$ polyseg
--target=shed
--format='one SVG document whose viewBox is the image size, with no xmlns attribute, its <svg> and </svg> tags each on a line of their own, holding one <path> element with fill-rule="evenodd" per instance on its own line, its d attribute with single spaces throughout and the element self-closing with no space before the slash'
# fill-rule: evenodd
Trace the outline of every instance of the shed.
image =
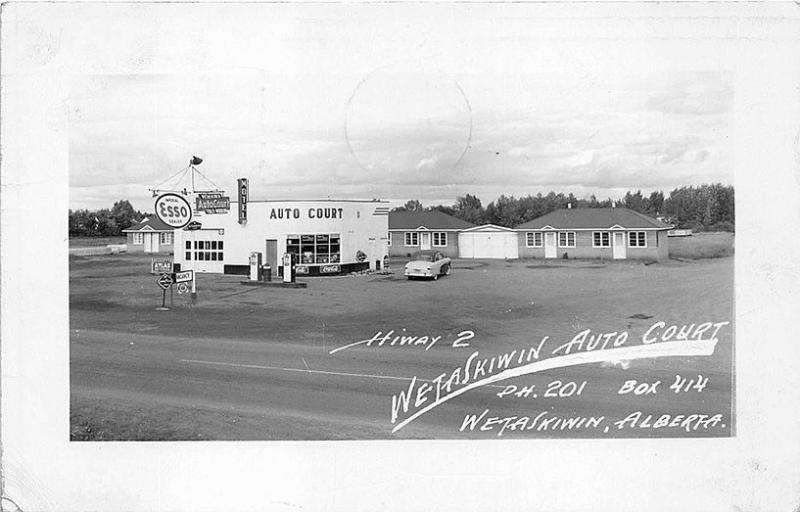
<svg viewBox="0 0 800 512">
<path fill-rule="evenodd" d="M 490 224 L 464 229 L 459 234 L 459 254 L 461 258 L 484 259 L 515 259 L 519 257 L 517 233 L 514 229 Z"/>
</svg>

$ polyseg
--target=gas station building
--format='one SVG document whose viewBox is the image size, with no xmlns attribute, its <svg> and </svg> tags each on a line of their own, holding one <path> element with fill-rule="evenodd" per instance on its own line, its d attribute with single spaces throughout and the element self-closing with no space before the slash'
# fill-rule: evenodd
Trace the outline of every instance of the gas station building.
<svg viewBox="0 0 800 512">
<path fill-rule="evenodd" d="M 369 269 L 381 270 L 388 255 L 388 202 L 376 200 L 296 200 L 268 201 L 248 200 L 241 205 L 234 201 L 230 201 L 230 209 L 221 213 L 206 213 L 195 211 L 193 219 L 200 227 L 194 230 L 178 229 L 174 230 L 174 261 L 177 270 L 192 270 L 196 272 L 247 275 L 250 271 L 252 253 L 270 267 L 273 276 L 283 275 L 283 262 L 285 253 L 293 254 L 296 275 L 334 275 Z"/>
</svg>

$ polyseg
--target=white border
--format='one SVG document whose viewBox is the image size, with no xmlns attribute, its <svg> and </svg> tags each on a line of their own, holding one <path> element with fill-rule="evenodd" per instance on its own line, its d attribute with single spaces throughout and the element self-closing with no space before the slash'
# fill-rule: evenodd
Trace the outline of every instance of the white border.
<svg viewBox="0 0 800 512">
<path fill-rule="evenodd" d="M 68 183 L 67 76 L 71 73 L 193 72 L 202 67 L 220 72 L 232 65 L 203 33 L 224 21 L 213 7 L 184 4 L 160 4 L 157 18 L 141 16 L 148 6 L 14 3 L 3 5 L 2 44 L 2 241 L 2 437 L 3 493 L 25 511 L 146 510 L 447 510 L 780 511 L 795 510 L 800 500 L 800 371 L 800 332 L 796 318 L 800 247 L 781 243 L 786 230 L 800 227 L 800 176 L 798 172 L 798 10 L 794 4 L 639 4 L 505 5 L 500 19 L 490 5 L 464 5 L 475 21 L 497 19 L 526 29 L 518 37 L 540 42 L 530 59 L 557 60 L 591 73 L 599 54 L 613 54 L 622 66 L 645 59 L 657 70 L 726 68 L 736 74 L 735 148 L 737 219 L 736 293 L 737 435 L 732 439 L 513 441 L 91 443 L 68 443 L 67 240 L 65 218 Z M 167 46 L 173 34 L 201 33 L 193 55 L 162 55 L 147 68 L 134 58 L 145 31 L 124 32 L 106 16 L 117 8 L 145 27 L 158 21 L 160 43 Z M 414 10 L 433 38 L 450 4 L 383 7 Z M 129 40 L 130 56 L 108 55 L 102 51 L 104 38 Z M 368 21 L 371 7 L 355 6 L 347 9 Z M 693 52 L 692 63 L 685 62 L 679 49 Z M 339 5 L 309 7 L 329 13 Z M 295 9 L 282 4 L 268 4 L 269 9 Z M 47 263 L 45 273 L 34 262 Z"/>
</svg>

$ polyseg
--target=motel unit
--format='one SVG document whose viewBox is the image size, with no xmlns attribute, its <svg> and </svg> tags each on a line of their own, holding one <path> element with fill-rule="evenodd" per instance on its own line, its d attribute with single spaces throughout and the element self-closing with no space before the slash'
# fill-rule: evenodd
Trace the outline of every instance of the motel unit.
<svg viewBox="0 0 800 512">
<path fill-rule="evenodd" d="M 477 259 L 559 258 L 664 260 L 668 258 L 668 231 L 674 227 L 656 219 L 623 207 L 601 208 L 568 208 L 554 211 L 513 228 L 489 224 L 478 226 L 437 211 L 409 212 L 390 212 L 389 217 L 390 256 L 406 257 L 420 249 L 436 249 L 452 258 Z"/>
<path fill-rule="evenodd" d="M 434 249 L 439 251 L 451 258 L 460 258 L 459 234 L 464 230 L 475 226 L 470 223 L 439 211 L 433 210 L 416 212 L 402 211 L 394 211 L 389 214 L 388 220 L 389 252 L 389 256 L 408 257 L 419 250 Z"/>
<path fill-rule="evenodd" d="M 620 206 L 610 208 L 570 208 L 557 210 L 517 226 L 514 230 L 518 233 L 519 258 L 560 258 L 566 256 L 570 258 L 603 259 L 627 259 L 664 260 L 668 259 L 668 231 L 674 227 L 648 216 Z"/>
</svg>

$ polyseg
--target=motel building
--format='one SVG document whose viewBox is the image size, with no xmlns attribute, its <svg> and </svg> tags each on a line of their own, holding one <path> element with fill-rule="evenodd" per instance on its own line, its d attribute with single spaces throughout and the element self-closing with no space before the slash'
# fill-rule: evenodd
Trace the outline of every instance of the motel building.
<svg viewBox="0 0 800 512">
<path fill-rule="evenodd" d="M 399 211 L 389 213 L 389 256 L 407 257 L 420 250 L 434 249 L 451 258 L 460 258 L 459 239 L 459 234 L 464 230 L 475 226 L 470 223 L 439 211 L 423 211 L 419 212 Z"/>
<path fill-rule="evenodd" d="M 605 259 L 640 259 L 661 261 L 668 259 L 668 231 L 674 227 L 648 216 L 620 206 L 611 208 L 574 208 L 560 209 L 515 227 L 518 234 L 519 254 L 520 258 L 562 258 L 565 254 L 570 258 Z"/>
<path fill-rule="evenodd" d="M 122 231 L 126 234 L 127 252 L 133 252 L 156 253 L 173 253 L 173 228 L 160 220 L 155 216 L 148 218 L 144 219 L 140 222 Z"/>
<path fill-rule="evenodd" d="M 250 253 L 260 253 L 261 263 L 270 265 L 273 276 L 283 276 L 283 256 L 287 253 L 294 255 L 296 274 L 300 276 L 334 275 L 369 269 L 382 270 L 387 255 L 388 203 L 384 201 L 332 200 L 294 200 L 272 201 L 248 200 L 241 206 L 235 201 L 230 201 L 230 209 L 219 213 L 205 213 L 195 210 L 193 220 L 201 224 L 197 230 L 176 229 L 174 261 L 183 270 L 192 269 L 196 272 L 247 275 L 250 270 Z"/>
<path fill-rule="evenodd" d="M 452 258 L 473 259 L 509 259 L 532 258 L 552 259 L 565 257 L 584 259 L 634 259 L 662 261 L 668 258 L 668 232 L 674 227 L 648 216 L 623 207 L 605 208 L 568 208 L 550 213 L 512 228 L 490 224 L 477 226 L 438 211 L 410 212 L 390 212 L 389 217 L 389 255 L 407 257 L 421 249 L 435 249 Z"/>
</svg>

